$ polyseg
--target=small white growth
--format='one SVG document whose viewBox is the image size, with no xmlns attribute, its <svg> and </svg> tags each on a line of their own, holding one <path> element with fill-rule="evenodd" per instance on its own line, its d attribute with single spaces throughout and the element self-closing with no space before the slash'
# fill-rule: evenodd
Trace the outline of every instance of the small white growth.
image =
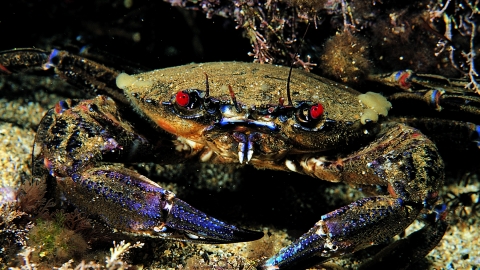
<svg viewBox="0 0 480 270">
<path fill-rule="evenodd" d="M 136 87 L 143 87 L 148 88 L 152 87 L 153 83 L 152 81 L 147 81 L 149 80 L 145 81 L 144 81 L 139 80 L 135 81 L 132 85 Z"/>
<path fill-rule="evenodd" d="M 375 122 L 378 120 L 378 115 L 387 116 L 388 114 L 388 110 L 390 110 L 392 106 L 390 102 L 386 98 L 381 95 L 377 93 L 371 92 L 367 92 L 366 94 L 362 94 L 358 96 L 359 100 L 367 107 L 363 112 L 361 119 L 361 123 L 365 125 L 367 119 Z"/>
<path fill-rule="evenodd" d="M 123 89 L 133 84 L 136 80 L 136 78 L 132 76 L 125 73 L 121 73 L 117 76 L 116 80 L 116 84 L 118 88 Z"/>
<path fill-rule="evenodd" d="M 378 120 L 378 116 L 377 112 L 371 109 L 365 109 L 361 117 L 361 123 L 364 124 L 369 120 L 373 122 L 377 122 Z"/>
<path fill-rule="evenodd" d="M 130 86 L 141 87 L 151 87 L 153 84 L 153 82 L 148 80 L 142 81 L 144 80 L 140 80 L 133 76 L 129 75 L 125 73 L 121 73 L 117 76 L 116 81 L 116 83 L 117 87 L 121 89 L 125 89 Z"/>
</svg>

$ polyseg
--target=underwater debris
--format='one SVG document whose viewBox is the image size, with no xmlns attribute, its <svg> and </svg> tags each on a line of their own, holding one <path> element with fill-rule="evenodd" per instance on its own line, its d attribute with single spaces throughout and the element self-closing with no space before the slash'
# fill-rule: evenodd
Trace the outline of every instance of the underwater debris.
<svg viewBox="0 0 480 270">
<path fill-rule="evenodd" d="M 325 43 L 325 49 L 321 56 L 320 66 L 325 72 L 329 76 L 348 84 L 357 83 L 362 80 L 369 72 L 371 68 L 371 61 L 367 58 L 369 45 L 365 40 L 355 35 L 348 30 L 339 32 Z"/>
<path fill-rule="evenodd" d="M 369 61 L 356 61 L 351 70 L 358 75 L 341 76 L 342 81 L 360 81 L 363 76 L 358 76 L 359 70 L 367 66 L 365 72 L 369 72 L 368 66 L 374 66 L 377 72 L 385 72 L 409 68 L 419 73 L 428 73 L 451 77 L 463 76 L 469 79 L 467 89 L 480 93 L 477 70 L 479 45 L 477 32 L 480 15 L 478 1 L 424 0 L 411 3 L 388 1 L 350 1 L 342 0 L 322 1 L 300 0 L 219 0 L 215 1 L 175 0 L 164 0 L 175 6 L 203 11 L 207 17 L 220 16 L 232 19 L 236 22 L 236 29 L 242 29 L 245 37 L 250 41 L 253 50 L 247 54 L 254 58 L 254 62 L 289 65 L 293 54 L 312 55 L 312 62 L 319 63 L 324 74 L 339 78 L 339 71 L 337 67 L 321 62 L 336 59 L 335 63 L 350 62 L 349 54 L 342 54 L 346 59 L 340 60 L 341 55 L 333 56 L 328 55 L 334 48 L 326 49 L 322 55 L 322 47 L 334 47 L 332 40 L 345 44 L 355 37 L 361 37 L 371 50 L 371 57 L 363 53 L 357 52 L 357 58 L 366 57 Z M 304 39 L 300 37 L 309 28 Z M 342 65 L 346 74 L 348 65 Z M 350 34 L 336 35 L 337 32 Z"/>
</svg>

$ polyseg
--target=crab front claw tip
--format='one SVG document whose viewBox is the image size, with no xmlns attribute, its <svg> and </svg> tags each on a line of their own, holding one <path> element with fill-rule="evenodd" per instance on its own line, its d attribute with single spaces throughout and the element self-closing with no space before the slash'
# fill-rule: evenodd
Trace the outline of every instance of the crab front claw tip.
<svg viewBox="0 0 480 270">
<path fill-rule="evenodd" d="M 275 255 L 267 260 L 263 261 L 257 268 L 259 270 L 288 269 L 302 269 L 310 267 L 324 261 L 329 258 L 318 256 L 326 246 L 325 239 L 317 233 L 317 228 L 314 227 L 294 242 L 281 250 Z"/>
<path fill-rule="evenodd" d="M 204 243 L 229 243 L 251 241 L 259 239 L 263 237 L 263 233 L 239 228 L 214 218 L 194 208 L 185 202 L 177 198 L 174 198 L 165 224 L 167 229 L 175 231 L 175 233 L 168 237 L 191 242 Z"/>
</svg>

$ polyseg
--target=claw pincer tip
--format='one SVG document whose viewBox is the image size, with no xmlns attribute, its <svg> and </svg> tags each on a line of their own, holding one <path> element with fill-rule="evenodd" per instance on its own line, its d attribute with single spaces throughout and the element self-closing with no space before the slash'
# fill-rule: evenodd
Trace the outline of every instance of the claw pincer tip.
<svg viewBox="0 0 480 270">
<path fill-rule="evenodd" d="M 212 243 L 230 243 L 256 240 L 262 237 L 264 233 L 242 229 L 209 216 L 202 212 L 192 207 L 185 202 L 177 198 L 173 199 L 173 205 L 167 218 L 166 225 L 171 228 L 185 232 L 187 237 L 191 240 Z"/>
</svg>

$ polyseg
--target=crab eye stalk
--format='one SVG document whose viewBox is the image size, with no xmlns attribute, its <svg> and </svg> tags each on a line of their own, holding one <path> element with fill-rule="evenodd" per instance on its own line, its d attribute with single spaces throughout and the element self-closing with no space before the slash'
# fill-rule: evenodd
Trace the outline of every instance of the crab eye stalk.
<svg viewBox="0 0 480 270">
<path fill-rule="evenodd" d="M 324 109 L 322 105 L 323 104 L 317 103 L 319 104 L 310 105 L 306 103 L 305 103 L 298 107 L 298 108 L 295 114 L 295 116 L 297 120 L 301 125 L 306 126 L 310 126 L 316 124 L 322 117 L 324 113 Z"/>
<path fill-rule="evenodd" d="M 175 101 L 177 105 L 181 107 L 186 108 L 191 107 L 188 105 L 192 105 L 190 103 L 190 95 L 185 91 L 180 91 L 176 94 L 175 99 Z"/>
<path fill-rule="evenodd" d="M 315 120 L 316 119 L 320 118 L 323 114 L 323 106 L 319 103 L 315 105 L 312 105 L 309 110 L 310 117 Z"/>
<path fill-rule="evenodd" d="M 205 98 L 203 104 L 204 110 L 208 113 L 212 115 L 219 113 L 219 101 L 216 99 L 210 97 L 206 97 L 208 98 Z"/>
<path fill-rule="evenodd" d="M 206 92 L 201 90 L 195 89 L 187 89 L 185 90 L 181 90 L 174 94 L 171 98 L 169 102 L 164 102 L 163 104 L 169 107 L 173 113 L 180 117 L 193 119 L 208 115 L 215 117 L 218 113 L 219 105 L 219 101 L 215 98 L 206 96 Z"/>
<path fill-rule="evenodd" d="M 200 109 L 204 99 L 203 98 L 203 92 L 194 89 L 191 89 L 187 90 L 182 90 L 176 93 L 174 97 L 174 101 L 177 108 L 184 111 L 195 111 L 199 109 Z"/>
</svg>

